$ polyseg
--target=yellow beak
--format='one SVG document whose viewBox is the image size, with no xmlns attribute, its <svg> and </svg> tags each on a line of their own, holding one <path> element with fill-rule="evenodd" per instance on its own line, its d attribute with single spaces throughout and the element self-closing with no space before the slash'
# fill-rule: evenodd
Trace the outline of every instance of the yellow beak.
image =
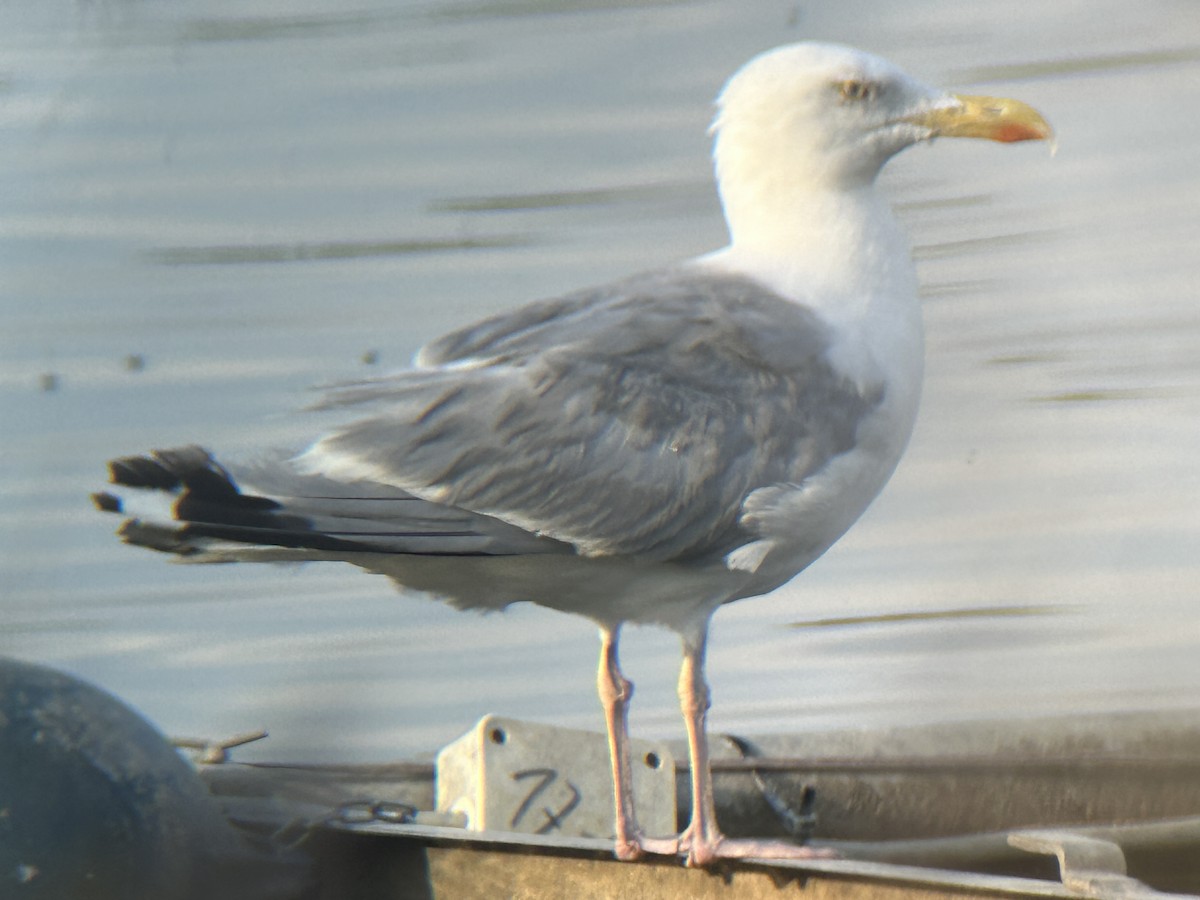
<svg viewBox="0 0 1200 900">
<path fill-rule="evenodd" d="M 983 138 L 1001 142 L 1013 142 L 1029 140 L 1053 140 L 1053 130 L 1047 121 L 1032 107 L 1015 99 L 951 94 L 954 104 L 942 105 L 910 117 L 906 121 L 929 128 L 935 136 Z"/>
</svg>

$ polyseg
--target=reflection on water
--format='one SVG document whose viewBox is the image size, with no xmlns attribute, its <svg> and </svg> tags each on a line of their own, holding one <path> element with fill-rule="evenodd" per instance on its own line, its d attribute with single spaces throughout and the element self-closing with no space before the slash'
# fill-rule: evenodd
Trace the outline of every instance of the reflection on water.
<svg viewBox="0 0 1200 900">
<path fill-rule="evenodd" d="M 1200 103 L 1200 9 L 1159 2 L 1004 10 L 932 0 L 769 9 L 713 2 L 419 3 L 344 12 L 327 3 L 226 5 L 215 1 L 178 7 L 110 2 L 0 7 L 0 256 L 5 274 L 0 299 L 0 497 L 0 652 L 61 664 L 126 697 L 170 732 L 219 736 L 267 727 L 273 738 L 239 752 L 239 758 L 376 759 L 430 749 L 453 738 L 486 711 L 599 728 L 593 695 L 595 640 L 588 624 L 529 607 L 487 617 L 461 615 L 345 567 L 186 567 L 121 546 L 86 500 L 111 456 L 199 440 L 228 455 L 305 444 L 325 420 L 301 413 L 311 385 L 355 376 L 364 364 L 402 365 L 426 339 L 497 309 L 713 249 L 724 240 L 705 138 L 714 90 L 752 53 L 801 36 L 838 40 L 884 53 L 931 81 L 1024 98 L 1047 113 L 1060 135 L 1060 151 L 946 142 L 908 152 L 885 175 L 888 189 L 913 235 L 926 304 L 930 359 L 923 411 L 909 454 L 883 498 L 833 552 L 781 592 L 722 610 L 715 623 L 710 663 L 716 728 L 746 733 L 999 715 L 1177 707 L 1193 703 L 1200 683 L 1200 466 L 1200 313 L 1196 301 L 1197 122 L 1183 111 Z M 637 629 L 626 638 L 627 667 L 639 684 L 634 729 L 677 737 L 673 639 Z"/>
<path fill-rule="evenodd" d="M 834 617 L 791 623 L 798 628 L 822 628 L 927 621 L 1024 616 L 1060 615 L 1071 611 L 1071 607 L 1045 605 L 1041 606 L 1015 606 L 971 607 L 958 609 L 910 611 L 848 617 Z"/>
<path fill-rule="evenodd" d="M 150 262 L 166 265 L 183 265 L 294 262 L 317 260 L 352 259 L 371 257 L 510 247 L 530 242 L 513 234 L 504 236 L 390 241 L 329 242 L 261 245 L 235 245 L 204 247 L 163 247 L 146 250 L 145 255 Z"/>
<path fill-rule="evenodd" d="M 1069 58 L 1060 58 L 1004 65 L 975 66 L 962 70 L 962 79 L 973 82 L 996 81 L 1017 81 L 1027 79 L 1041 79 L 1072 75 L 1097 73 L 1109 70 L 1122 70 L 1165 66 L 1177 63 L 1194 63 L 1200 60 L 1200 49 L 1193 47 L 1179 47 L 1092 55 L 1086 53 L 1078 53 Z"/>
<path fill-rule="evenodd" d="M 467 213 L 497 211 L 542 210 L 555 208 L 606 205 L 636 201 L 664 202 L 673 199 L 685 197 L 710 186 L 707 181 L 703 187 L 693 184 L 660 184 L 574 190 L 512 195 L 501 195 L 433 200 L 427 207 L 430 211 Z"/>
</svg>

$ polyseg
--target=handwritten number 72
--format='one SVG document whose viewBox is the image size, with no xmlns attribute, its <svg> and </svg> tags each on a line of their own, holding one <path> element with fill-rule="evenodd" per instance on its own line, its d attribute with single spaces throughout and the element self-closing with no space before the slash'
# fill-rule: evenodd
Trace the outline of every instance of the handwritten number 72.
<svg viewBox="0 0 1200 900">
<path fill-rule="evenodd" d="M 533 780 L 532 788 L 518 807 L 510 821 L 510 827 L 515 828 L 530 811 L 532 806 L 545 791 L 558 780 L 558 771 L 547 768 L 537 768 L 512 773 L 511 778 L 516 782 Z M 546 817 L 546 821 L 534 831 L 538 834 L 546 834 L 560 829 L 564 820 L 574 811 L 581 801 L 583 795 L 576 786 L 568 780 L 565 784 L 572 797 L 556 811 L 542 805 L 540 812 Z"/>
</svg>

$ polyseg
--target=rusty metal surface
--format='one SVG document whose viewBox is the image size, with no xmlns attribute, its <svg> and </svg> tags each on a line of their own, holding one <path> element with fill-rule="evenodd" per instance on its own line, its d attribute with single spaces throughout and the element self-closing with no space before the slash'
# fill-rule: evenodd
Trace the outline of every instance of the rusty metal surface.
<svg viewBox="0 0 1200 900">
<path fill-rule="evenodd" d="M 326 845 L 326 851 L 353 836 L 375 839 L 374 850 L 363 852 L 369 844 L 358 843 L 358 867 L 374 871 L 373 882 L 390 884 L 390 891 L 370 895 L 376 898 L 537 898 L 541 900 L 586 900 L 618 897 L 753 900 L 795 897 L 807 900 L 855 900 L 862 897 L 889 900 L 943 900 L 950 898 L 1078 898 L 1060 884 L 1027 879 L 988 876 L 848 860 L 817 860 L 798 862 L 740 862 L 709 871 L 686 869 L 677 861 L 617 862 L 612 858 L 610 841 L 501 833 L 473 833 L 452 829 L 377 823 L 370 825 L 340 826 Z M 336 896 L 354 898 L 360 895 L 341 893 Z"/>
<path fill-rule="evenodd" d="M 1109 842 L 1120 848 L 1129 876 L 1156 890 L 1200 894 L 1200 710 L 1168 715 L 1142 714 L 1050 720 L 978 722 L 915 728 L 714 741 L 723 753 L 716 763 L 719 813 L 729 833 L 802 837 L 839 848 L 847 859 L 866 864 L 935 867 L 960 873 L 1041 879 L 1061 889 L 1058 851 L 1036 853 L 1027 836 L 1024 850 L 1014 845 L 1012 835 L 1054 832 L 1072 839 Z M 376 825 L 433 821 L 433 767 L 426 762 L 363 767 L 244 766 L 226 762 L 201 771 L 232 819 L 267 836 L 276 830 L 288 840 L 309 841 L 326 826 L 362 825 L 357 834 L 318 840 L 311 846 L 337 847 L 343 874 L 358 854 L 390 860 L 401 840 L 368 833 Z M 1067 855 L 1066 875 L 1082 885 L 1090 876 Z M 484 856 L 502 851 L 474 846 L 471 866 L 493 865 Z M 451 852 L 442 844 L 433 856 L 420 855 L 419 872 L 428 874 L 434 856 Z M 1097 876 L 1090 883 L 1116 885 Z"/>
<path fill-rule="evenodd" d="M 830 840 L 877 841 L 899 838 L 911 839 L 1062 825 L 1115 824 L 1200 815 L 1200 710 L 1169 713 L 1135 713 L 1119 716 L 969 722 L 920 727 L 782 735 L 727 741 L 714 767 L 723 824 L 732 833 L 785 834 L 786 827 L 763 797 L 764 786 L 778 797 L 801 798 L 806 787 L 814 791 L 815 837 Z M 714 749 L 723 743 L 714 736 Z"/>
</svg>

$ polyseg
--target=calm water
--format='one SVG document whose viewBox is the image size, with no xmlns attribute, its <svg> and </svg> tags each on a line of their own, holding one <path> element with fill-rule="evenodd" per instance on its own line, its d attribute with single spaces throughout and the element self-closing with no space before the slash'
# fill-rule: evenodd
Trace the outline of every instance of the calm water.
<svg viewBox="0 0 1200 900">
<path fill-rule="evenodd" d="M 848 42 L 885 54 L 931 82 L 1019 97 L 1041 108 L 1060 130 L 1060 150 L 950 141 L 908 151 L 885 176 L 914 238 L 925 288 L 930 364 L 924 406 L 911 450 L 889 488 L 852 534 L 791 586 L 717 615 L 711 654 L 715 728 L 753 733 L 1026 713 L 1092 712 L 1193 706 L 1200 684 L 1200 181 L 1196 171 L 1200 93 L 1200 6 L 1188 2 L 957 4 L 942 0 L 829 4 L 471 0 L 342 8 L 331 0 L 164 3 L 0 3 L 0 652 L 74 670 L 126 698 L 172 734 L 216 737 L 263 726 L 273 735 L 240 759 L 376 760 L 433 749 L 489 711 L 599 729 L 590 625 L 531 607 L 483 618 L 458 614 L 346 567 L 184 567 L 119 544 L 87 500 L 110 456 L 197 440 L 233 456 L 265 445 L 300 446 L 322 423 L 299 413 L 309 385 L 388 366 L 401 366 L 426 339 L 493 310 L 709 250 L 725 238 L 709 175 L 706 129 L 712 96 L 736 65 L 768 46 L 808 37 Z M 678 738 L 673 692 L 676 646 L 668 634 L 636 629 L 627 637 L 626 667 L 639 686 L 633 724 L 640 733 Z"/>
</svg>

